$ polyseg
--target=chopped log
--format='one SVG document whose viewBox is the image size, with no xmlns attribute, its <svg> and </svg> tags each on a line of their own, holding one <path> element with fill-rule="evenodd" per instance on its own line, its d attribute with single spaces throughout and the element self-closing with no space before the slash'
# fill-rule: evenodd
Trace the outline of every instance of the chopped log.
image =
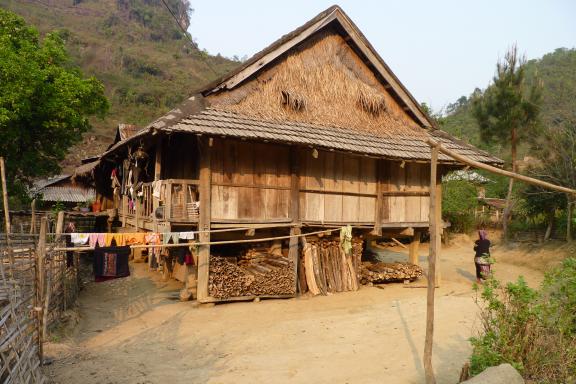
<svg viewBox="0 0 576 384">
<path fill-rule="evenodd" d="M 408 280 L 412 281 L 422 276 L 423 272 L 422 268 L 414 264 L 402 263 L 377 263 L 363 262 L 361 268 L 361 284 L 376 283 L 381 283 L 394 282 Z"/>
</svg>

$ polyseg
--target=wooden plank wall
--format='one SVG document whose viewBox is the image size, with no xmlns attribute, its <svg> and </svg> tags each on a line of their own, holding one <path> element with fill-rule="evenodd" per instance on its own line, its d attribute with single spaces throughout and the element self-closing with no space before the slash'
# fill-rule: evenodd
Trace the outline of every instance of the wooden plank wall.
<svg viewBox="0 0 576 384">
<path fill-rule="evenodd" d="M 383 223 L 420 222 L 424 222 L 428 221 L 429 206 L 429 196 L 421 196 L 417 195 L 429 192 L 429 167 L 427 164 L 413 163 L 404 163 L 393 161 L 383 161 L 381 177 L 384 194 L 382 211 L 381 215 Z M 393 196 L 394 192 L 400 192 L 398 196 Z M 415 192 L 411 196 L 410 192 Z M 400 194 L 406 194 L 402 197 Z"/>
<path fill-rule="evenodd" d="M 311 150 L 300 150 L 300 212 L 301 220 L 306 222 L 347 223 L 369 223 L 374 221 L 376 201 L 376 159 L 331 152 L 319 151 L 318 158 L 313 158 Z"/>
<path fill-rule="evenodd" d="M 429 197 L 421 195 L 429 189 L 429 170 L 427 164 L 407 163 L 402 167 L 400 162 L 388 161 L 328 151 L 319 151 L 316 159 L 311 149 L 295 147 L 293 156 L 297 157 L 299 165 L 299 221 L 313 223 L 371 224 L 375 219 L 377 188 L 377 162 L 380 162 L 380 178 L 384 194 L 381 215 L 382 223 L 405 223 L 426 222 L 428 218 Z M 212 221 L 269 222 L 290 220 L 291 190 L 290 146 L 219 139 L 214 139 L 212 150 Z M 397 191 L 403 196 L 389 196 Z"/>
<path fill-rule="evenodd" d="M 213 144 L 212 153 L 212 221 L 226 220 L 257 221 L 265 221 L 286 220 L 290 218 L 290 156 L 289 147 L 263 143 L 257 143 L 229 140 L 215 139 Z"/>
</svg>

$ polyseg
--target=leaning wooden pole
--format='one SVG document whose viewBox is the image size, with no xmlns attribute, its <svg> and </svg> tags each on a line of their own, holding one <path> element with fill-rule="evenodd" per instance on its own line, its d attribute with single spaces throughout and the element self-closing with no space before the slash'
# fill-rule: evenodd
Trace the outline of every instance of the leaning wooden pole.
<svg viewBox="0 0 576 384">
<path fill-rule="evenodd" d="M 444 147 L 440 144 L 432 139 L 428 139 L 427 142 L 431 147 L 436 147 L 441 152 L 456 160 L 475 168 L 486 170 L 490 172 L 511 178 L 530 184 L 576 196 L 576 190 L 560 186 L 527 176 L 505 170 L 476 161 L 455 152 Z"/>
<path fill-rule="evenodd" d="M 427 293 L 426 331 L 423 362 L 424 366 L 426 381 L 427 384 L 436 384 L 432 361 L 433 338 L 434 326 L 434 306 L 436 278 L 436 261 L 438 250 L 440 243 L 438 240 L 439 230 L 437 216 L 438 212 L 436 207 L 437 203 L 436 195 L 437 167 L 439 150 L 437 146 L 431 146 L 431 163 L 430 186 L 430 203 L 429 216 L 430 242 Z"/>
</svg>

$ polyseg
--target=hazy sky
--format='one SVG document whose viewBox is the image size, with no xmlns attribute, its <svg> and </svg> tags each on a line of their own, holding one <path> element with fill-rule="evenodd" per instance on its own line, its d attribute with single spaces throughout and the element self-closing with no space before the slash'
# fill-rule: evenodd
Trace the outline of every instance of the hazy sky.
<svg viewBox="0 0 576 384">
<path fill-rule="evenodd" d="M 469 95 L 475 87 L 485 88 L 493 76 L 496 62 L 512 43 L 517 43 L 520 51 L 526 54 L 528 59 L 537 58 L 559 47 L 576 48 L 576 0 L 570 0 L 452 0 L 399 0 L 392 1 L 342 0 L 338 3 L 365 35 L 386 62 L 419 102 L 426 102 L 436 110 L 464 95 Z M 194 9 L 189 30 L 200 46 L 213 54 L 219 53 L 225 56 L 251 56 L 283 35 L 298 27 L 335 2 L 320 0 L 296 0 L 284 1 L 262 0 L 190 0 Z"/>
</svg>

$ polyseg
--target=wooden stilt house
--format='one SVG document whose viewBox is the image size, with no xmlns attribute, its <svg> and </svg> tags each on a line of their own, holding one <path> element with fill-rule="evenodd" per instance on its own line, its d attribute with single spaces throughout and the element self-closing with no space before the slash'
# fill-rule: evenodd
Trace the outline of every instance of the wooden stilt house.
<svg viewBox="0 0 576 384">
<path fill-rule="evenodd" d="M 501 160 L 458 140 L 439 130 L 350 19 L 338 6 L 333 6 L 255 55 L 234 71 L 197 92 L 182 105 L 152 123 L 128 139 L 115 144 L 101 157 L 99 188 L 112 198 L 115 192 L 119 218 L 123 225 L 149 231 L 189 229 L 204 231 L 215 228 L 277 226 L 277 230 L 257 231 L 256 237 L 282 232 L 296 233 L 304 228 L 352 225 L 373 234 L 408 235 L 418 239 L 420 232 L 428 229 L 430 149 L 426 141 L 430 136 L 450 149 L 484 163 L 501 164 Z M 109 183 L 111 169 L 123 167 L 139 174 L 131 187 L 140 197 L 133 205 L 124 185 L 113 190 Z M 210 246 L 200 246 L 197 295 L 200 301 L 210 301 L 208 290 L 208 267 Z M 232 235 L 200 232 L 200 241 L 225 239 Z M 441 175 L 457 165 L 451 160 L 440 155 Z"/>
</svg>

